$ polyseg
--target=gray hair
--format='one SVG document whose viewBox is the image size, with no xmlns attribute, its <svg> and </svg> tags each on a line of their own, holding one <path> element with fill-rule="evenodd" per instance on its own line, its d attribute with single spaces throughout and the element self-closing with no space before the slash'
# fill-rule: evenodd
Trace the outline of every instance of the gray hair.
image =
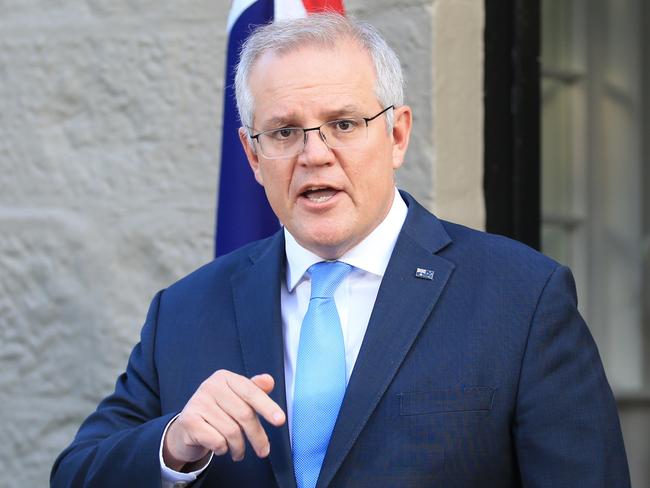
<svg viewBox="0 0 650 488">
<path fill-rule="evenodd" d="M 376 28 L 367 23 L 351 19 L 334 12 L 326 12 L 310 15 L 304 18 L 282 20 L 264 25 L 256 29 L 243 44 L 240 53 L 240 59 L 235 76 L 235 90 L 237 107 L 242 125 L 248 128 L 252 127 L 254 111 L 254 99 L 248 84 L 249 75 L 256 60 L 268 51 L 281 54 L 290 52 L 306 45 L 313 45 L 332 48 L 344 37 L 357 42 L 368 52 L 373 62 L 376 76 L 375 94 L 380 104 L 384 107 L 392 105 L 398 106 L 403 104 L 404 81 L 402 71 L 398 57 Z M 393 122 L 393 113 L 389 110 L 386 114 L 389 131 Z"/>
</svg>

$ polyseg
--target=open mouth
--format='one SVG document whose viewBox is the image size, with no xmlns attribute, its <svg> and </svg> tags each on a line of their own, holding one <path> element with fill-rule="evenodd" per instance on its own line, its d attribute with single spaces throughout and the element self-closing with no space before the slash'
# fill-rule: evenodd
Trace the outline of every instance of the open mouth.
<svg viewBox="0 0 650 488">
<path fill-rule="evenodd" d="M 302 193 L 301 196 L 307 198 L 310 202 L 317 203 L 322 203 L 327 202 L 339 191 L 330 187 L 311 187 Z"/>
</svg>

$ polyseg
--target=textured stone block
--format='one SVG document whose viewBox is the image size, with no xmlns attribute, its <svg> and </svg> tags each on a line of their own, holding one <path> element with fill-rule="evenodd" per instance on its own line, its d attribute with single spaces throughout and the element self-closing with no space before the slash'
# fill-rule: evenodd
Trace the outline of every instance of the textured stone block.
<svg viewBox="0 0 650 488">
<path fill-rule="evenodd" d="M 8 1 L 0 2 L 0 385 L 2 389 L 0 467 L 10 486 L 45 486 L 54 457 L 70 442 L 81 421 L 111 389 L 137 337 L 153 293 L 211 258 L 219 154 L 226 13 L 209 2 Z"/>
<path fill-rule="evenodd" d="M 108 39 L 89 37 L 53 40 L 46 48 L 40 41 L 35 44 L 24 41 L 0 41 L 0 99 L 5 100 L 0 121 L 2 162 L 14 170 L 0 174 L 0 202 L 16 204 L 53 204 L 65 199 L 78 206 L 84 198 L 109 201 L 126 201 L 133 198 L 147 200 L 148 194 L 185 193 L 188 186 L 202 185 L 208 191 L 206 173 L 216 179 L 219 146 L 220 96 L 223 57 L 211 55 L 216 49 L 215 40 L 202 35 L 146 34 L 131 33 Z"/>
</svg>

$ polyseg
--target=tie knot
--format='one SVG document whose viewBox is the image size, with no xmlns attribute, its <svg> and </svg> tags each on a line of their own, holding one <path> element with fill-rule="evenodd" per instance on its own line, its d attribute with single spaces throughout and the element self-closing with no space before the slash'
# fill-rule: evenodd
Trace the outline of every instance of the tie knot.
<svg viewBox="0 0 650 488">
<path fill-rule="evenodd" d="M 332 298 L 334 293 L 344 278 L 351 270 L 352 266 L 339 261 L 323 261 L 313 265 L 308 269 L 311 279 L 311 298 Z"/>
</svg>

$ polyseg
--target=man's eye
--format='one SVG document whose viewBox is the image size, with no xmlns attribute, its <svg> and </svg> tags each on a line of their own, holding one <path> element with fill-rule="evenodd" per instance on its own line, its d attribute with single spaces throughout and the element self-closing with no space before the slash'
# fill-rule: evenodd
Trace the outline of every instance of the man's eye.
<svg viewBox="0 0 650 488">
<path fill-rule="evenodd" d="M 354 120 L 348 119 L 344 119 L 333 122 L 334 127 L 337 131 L 342 132 L 350 132 L 354 130 L 358 127 L 358 122 Z"/>
<path fill-rule="evenodd" d="M 269 131 L 268 134 L 272 139 L 280 141 L 290 139 L 295 135 L 296 129 L 290 128 L 281 128 L 273 131 Z"/>
</svg>

